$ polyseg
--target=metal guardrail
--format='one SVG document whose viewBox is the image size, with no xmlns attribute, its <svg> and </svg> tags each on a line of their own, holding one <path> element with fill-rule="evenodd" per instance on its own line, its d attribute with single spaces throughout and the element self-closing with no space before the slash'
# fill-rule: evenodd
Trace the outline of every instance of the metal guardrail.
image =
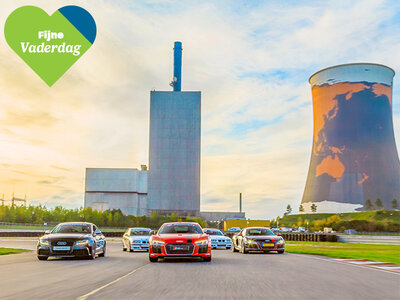
<svg viewBox="0 0 400 300">
<path fill-rule="evenodd" d="M 338 241 L 341 242 L 350 243 L 371 244 L 383 244 L 400 245 L 400 236 L 394 236 L 380 235 L 382 236 L 374 235 L 338 235 Z"/>
<path fill-rule="evenodd" d="M 286 241 L 304 241 L 323 242 L 337 242 L 338 240 L 337 235 L 335 234 L 319 233 L 281 233 L 281 235 L 285 240 Z"/>
<path fill-rule="evenodd" d="M 287 241 L 305 241 L 324 242 L 336 242 L 338 241 L 337 236 L 336 234 L 318 233 L 298 233 L 284 232 L 286 233 L 281 233 L 281 236 Z M 229 233 L 225 232 L 225 235 L 231 237 L 231 239 L 234 234 L 235 233 Z"/>
</svg>

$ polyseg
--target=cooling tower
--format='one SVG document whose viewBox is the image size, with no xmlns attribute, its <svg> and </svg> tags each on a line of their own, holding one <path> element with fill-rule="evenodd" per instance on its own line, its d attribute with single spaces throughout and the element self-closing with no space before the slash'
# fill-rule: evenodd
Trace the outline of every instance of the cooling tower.
<svg viewBox="0 0 400 300">
<path fill-rule="evenodd" d="M 312 88 L 314 119 L 314 132 L 310 166 L 302 202 L 306 212 L 310 210 L 310 206 L 314 203 L 317 207 L 317 212 L 344 212 L 364 210 L 368 199 L 374 205 L 378 197 L 386 209 L 391 209 L 393 199 L 400 201 L 400 164 L 395 142 L 392 115 L 392 83 L 395 72 L 390 68 L 382 65 L 363 63 L 334 66 L 320 71 L 312 75 L 309 80 Z"/>
</svg>

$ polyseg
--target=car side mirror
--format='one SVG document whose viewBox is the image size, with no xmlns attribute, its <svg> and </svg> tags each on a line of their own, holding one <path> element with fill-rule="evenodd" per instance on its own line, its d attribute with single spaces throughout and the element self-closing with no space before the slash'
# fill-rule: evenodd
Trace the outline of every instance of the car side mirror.
<svg viewBox="0 0 400 300">
<path fill-rule="evenodd" d="M 95 230 L 93 235 L 96 236 L 97 235 L 101 235 L 101 231 L 99 230 Z"/>
<path fill-rule="evenodd" d="M 45 234 L 50 234 L 51 232 L 51 230 L 47 230 L 46 229 Z"/>
<path fill-rule="evenodd" d="M 277 236 L 281 236 L 281 233 L 277 232 L 276 234 Z"/>
</svg>

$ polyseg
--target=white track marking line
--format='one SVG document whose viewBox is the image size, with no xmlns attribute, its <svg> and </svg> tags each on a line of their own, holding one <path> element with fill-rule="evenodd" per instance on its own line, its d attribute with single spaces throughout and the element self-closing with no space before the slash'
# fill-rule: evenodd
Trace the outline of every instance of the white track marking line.
<svg viewBox="0 0 400 300">
<path fill-rule="evenodd" d="M 325 261 L 335 263 L 342 264 L 355 267 L 378 271 L 390 274 L 396 275 L 400 275 L 400 273 L 395 272 L 382 269 L 373 267 L 369 267 L 361 265 L 356 264 L 352 264 L 336 260 L 332 259 L 327 259 L 313 256 L 313 255 L 302 254 L 286 253 L 289 255 L 304 257 L 307 257 L 313 259 Z"/>
<path fill-rule="evenodd" d="M 352 264 L 361 265 L 371 265 L 376 264 L 374 265 L 382 264 L 386 264 L 385 262 L 373 261 L 355 261 L 357 262 L 353 261 L 341 261 L 343 262 Z"/>
<path fill-rule="evenodd" d="M 393 270 L 398 270 L 396 269 L 400 270 L 400 267 L 398 266 L 377 266 L 375 267 L 384 269 Z"/>
<path fill-rule="evenodd" d="M 148 262 L 147 264 L 135 269 L 124 275 L 104 285 L 88 293 L 77 298 L 75 299 L 78 300 L 85 300 L 90 296 L 107 287 L 127 277 L 143 268 L 148 265 L 150 264 Z"/>
</svg>

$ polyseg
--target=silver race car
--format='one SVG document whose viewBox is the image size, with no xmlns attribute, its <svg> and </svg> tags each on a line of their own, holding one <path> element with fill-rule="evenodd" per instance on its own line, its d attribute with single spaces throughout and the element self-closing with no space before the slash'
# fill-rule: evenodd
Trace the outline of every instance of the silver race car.
<svg viewBox="0 0 400 300">
<path fill-rule="evenodd" d="M 127 251 L 129 249 L 130 253 L 136 250 L 144 250 L 148 251 L 149 249 L 149 239 L 153 232 L 151 229 L 147 228 L 128 228 L 124 234 L 122 239 L 122 243 L 123 251 Z"/>
<path fill-rule="evenodd" d="M 211 239 L 211 243 L 212 249 L 221 248 L 230 249 L 232 245 L 232 241 L 229 237 L 225 236 L 224 235 L 219 229 L 208 228 L 204 228 L 206 229 L 203 229 L 205 233 L 209 235 Z"/>
</svg>

